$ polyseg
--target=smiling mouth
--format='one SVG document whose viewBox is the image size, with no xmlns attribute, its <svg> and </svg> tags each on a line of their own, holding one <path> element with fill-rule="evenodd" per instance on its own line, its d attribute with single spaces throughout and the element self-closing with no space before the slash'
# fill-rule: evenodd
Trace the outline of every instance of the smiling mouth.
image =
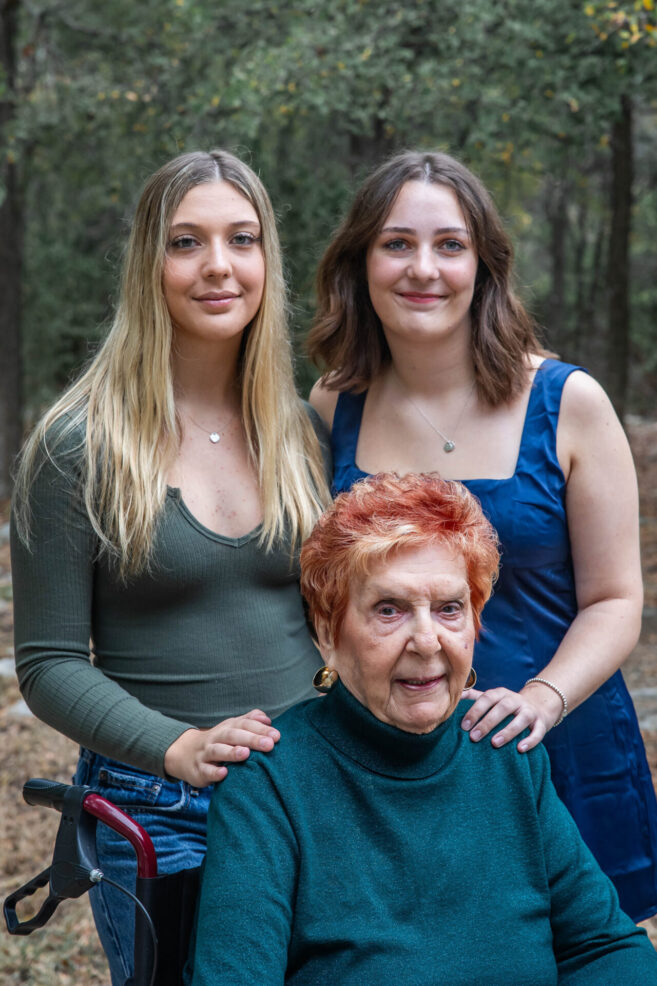
<svg viewBox="0 0 657 986">
<path fill-rule="evenodd" d="M 440 301 L 446 299 L 445 295 L 430 293 L 408 292 L 399 292 L 399 294 L 403 299 L 412 303 L 421 304 L 428 304 L 432 302 Z"/>
<path fill-rule="evenodd" d="M 418 691 L 431 689 L 433 687 L 444 679 L 444 675 L 440 675 L 428 678 L 419 678 L 397 679 L 398 683 L 403 687 L 412 690 Z"/>
<path fill-rule="evenodd" d="M 239 296 L 233 293 L 210 293 L 205 295 L 196 297 L 195 300 L 202 303 L 219 304 L 225 304 L 234 300 Z"/>
</svg>

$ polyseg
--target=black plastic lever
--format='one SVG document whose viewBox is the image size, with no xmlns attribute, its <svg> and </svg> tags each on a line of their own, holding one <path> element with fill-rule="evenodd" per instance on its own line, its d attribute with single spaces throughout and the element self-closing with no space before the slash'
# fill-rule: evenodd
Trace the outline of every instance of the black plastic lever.
<svg viewBox="0 0 657 986">
<path fill-rule="evenodd" d="M 26 783 L 23 790 L 24 798 L 29 804 L 51 807 L 61 812 L 62 816 L 55 844 L 52 863 L 48 868 L 6 898 L 3 909 L 8 932 L 13 935 L 28 935 L 35 929 L 43 926 L 52 915 L 61 900 L 79 897 L 96 884 L 102 875 L 99 870 L 95 842 L 96 818 L 84 811 L 84 801 L 91 789 L 86 786 L 71 786 L 41 779 L 32 779 Z M 21 923 L 16 913 L 16 904 L 34 893 L 49 883 L 49 895 L 36 915 Z"/>
</svg>

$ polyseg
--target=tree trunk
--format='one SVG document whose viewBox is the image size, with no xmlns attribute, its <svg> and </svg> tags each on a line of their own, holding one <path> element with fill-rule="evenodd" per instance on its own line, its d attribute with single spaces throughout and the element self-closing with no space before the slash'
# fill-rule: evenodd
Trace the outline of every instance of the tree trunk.
<svg viewBox="0 0 657 986">
<path fill-rule="evenodd" d="M 566 306 L 565 300 L 566 248 L 568 234 L 567 191 L 564 180 L 557 179 L 549 182 L 547 186 L 546 213 L 549 225 L 550 235 L 551 289 L 546 313 L 549 336 L 557 351 L 562 351 L 567 342 Z"/>
<path fill-rule="evenodd" d="M 628 379 L 630 329 L 629 291 L 629 251 L 633 173 L 632 104 L 628 95 L 621 95 L 621 113 L 614 125 L 612 136 L 611 219 L 608 260 L 609 309 L 607 365 L 609 394 L 621 419 L 625 413 Z"/>
<path fill-rule="evenodd" d="M 0 362 L 0 499 L 9 496 L 11 489 L 11 468 L 22 439 L 22 374 L 20 337 L 22 250 L 23 238 L 22 209 L 22 196 L 16 165 L 7 151 L 6 133 L 14 112 L 15 48 L 19 0 L 4 0 L 0 6 L 0 62 L 7 81 L 6 99 L 0 100 L 0 132 L 5 138 L 0 168 L 0 241 L 0 336 L 2 351 Z"/>
</svg>

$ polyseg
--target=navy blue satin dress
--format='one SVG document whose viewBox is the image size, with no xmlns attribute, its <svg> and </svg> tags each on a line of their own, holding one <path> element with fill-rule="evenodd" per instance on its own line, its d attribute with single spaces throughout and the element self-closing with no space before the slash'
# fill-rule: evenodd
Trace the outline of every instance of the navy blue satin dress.
<svg viewBox="0 0 657 986">
<path fill-rule="evenodd" d="M 502 685 L 518 691 L 530 677 L 540 673 L 554 654 L 578 611 L 565 509 L 565 481 L 556 455 L 556 433 L 562 390 L 569 373 L 581 368 L 546 359 L 536 374 L 527 410 L 515 475 L 505 480 L 470 479 L 463 484 L 477 496 L 498 533 L 502 547 L 500 578 L 483 614 L 483 629 L 475 650 L 474 664 L 478 675 L 477 687 L 484 689 Z M 657 803 L 635 711 L 621 673 L 617 672 L 543 740 L 550 756 L 555 786 L 601 866 L 615 883 L 623 909 L 637 922 L 657 913 Z M 340 394 L 333 423 L 334 495 L 368 474 L 358 469 L 355 460 L 365 394 Z"/>
</svg>

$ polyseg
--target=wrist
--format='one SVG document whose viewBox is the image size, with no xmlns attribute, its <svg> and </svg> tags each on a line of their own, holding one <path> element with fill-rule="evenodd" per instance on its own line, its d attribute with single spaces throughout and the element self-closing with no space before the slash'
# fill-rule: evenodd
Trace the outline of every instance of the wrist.
<svg viewBox="0 0 657 986">
<path fill-rule="evenodd" d="M 167 777 L 177 779 L 181 778 L 180 770 L 183 770 L 189 757 L 189 752 L 187 746 L 189 740 L 192 733 L 199 732 L 195 727 L 187 727 L 178 736 L 165 751 L 164 758 L 164 770 Z"/>
<path fill-rule="evenodd" d="M 550 697 L 549 704 L 554 713 L 554 721 L 550 729 L 559 725 L 568 714 L 568 705 L 566 696 L 558 686 L 549 680 L 540 676 L 537 676 L 529 679 L 525 684 L 524 688 L 530 687 L 535 688 L 543 686 L 546 701 L 549 693 Z"/>
</svg>

